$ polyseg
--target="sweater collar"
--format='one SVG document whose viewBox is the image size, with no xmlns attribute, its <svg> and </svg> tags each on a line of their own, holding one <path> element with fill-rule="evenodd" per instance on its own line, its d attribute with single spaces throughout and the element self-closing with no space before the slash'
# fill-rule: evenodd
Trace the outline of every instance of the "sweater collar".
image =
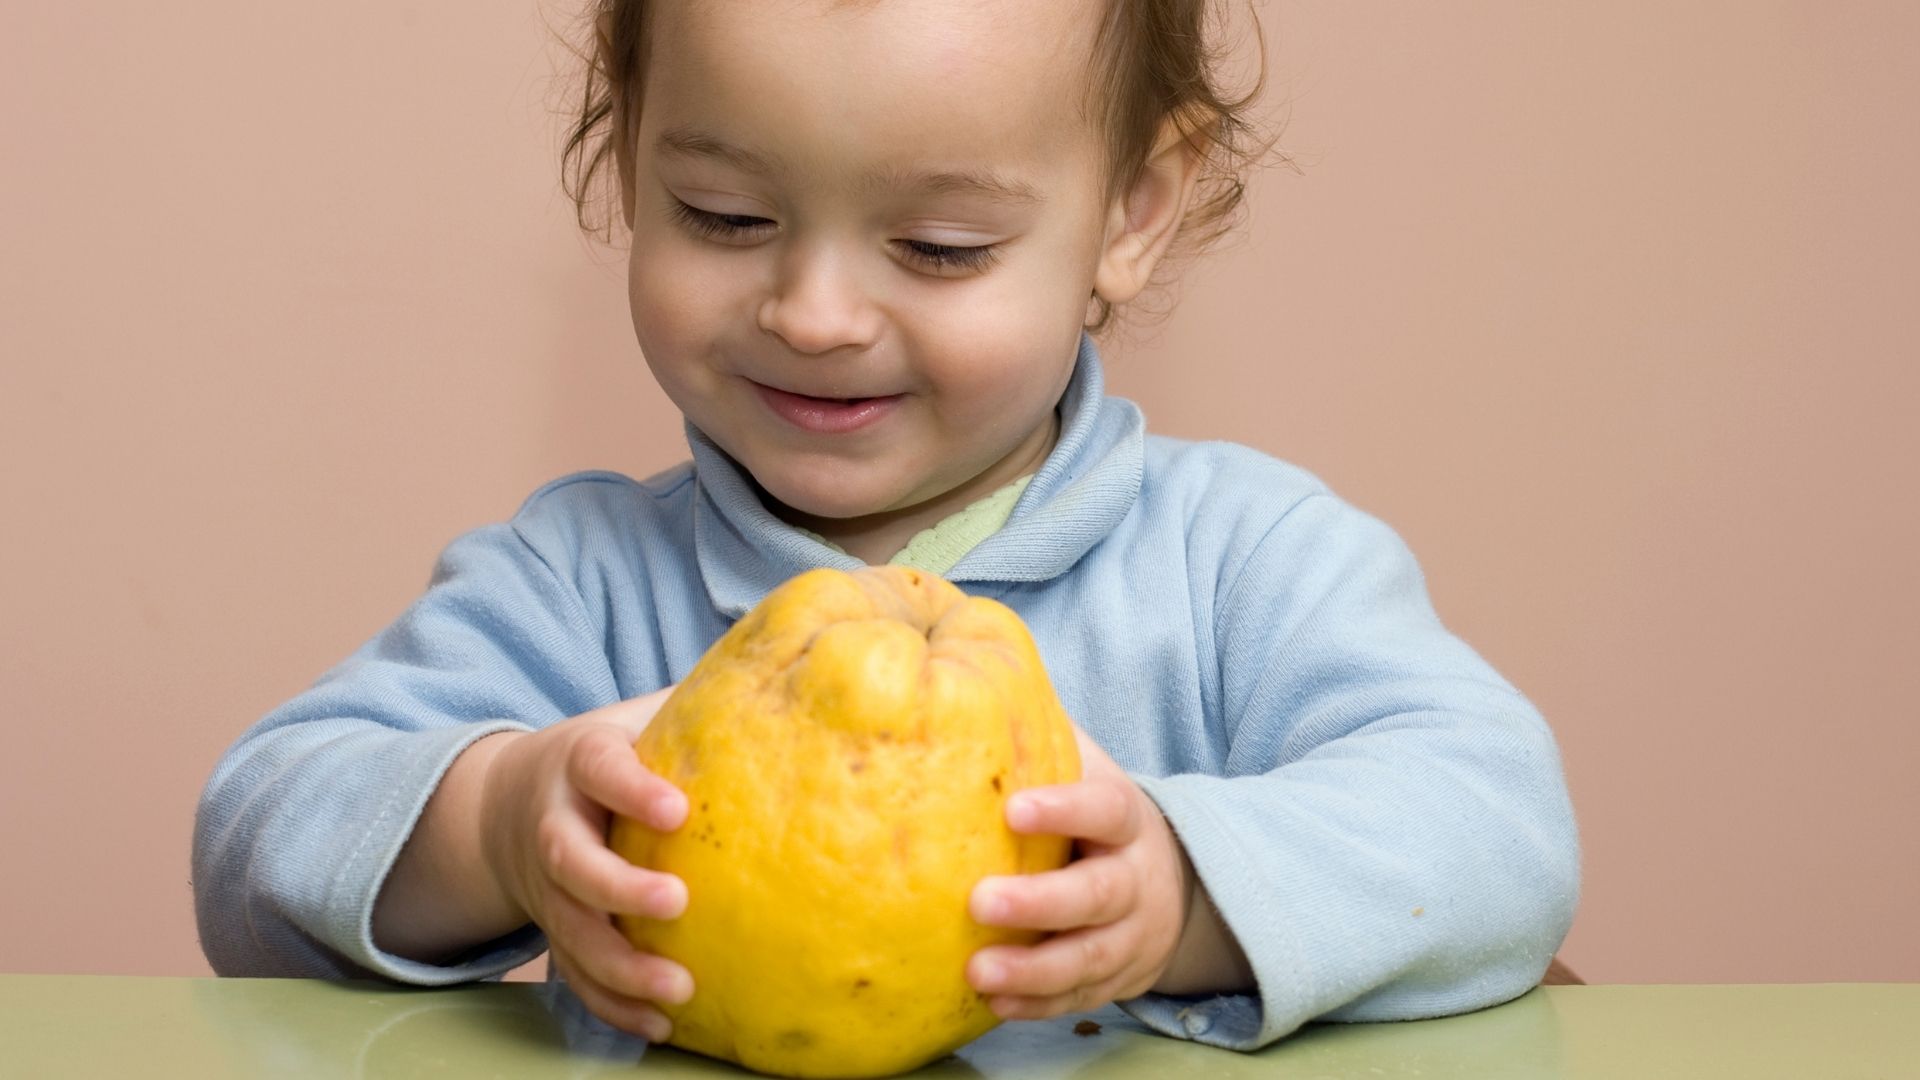
<svg viewBox="0 0 1920 1080">
<path fill-rule="evenodd" d="M 954 582 L 1007 582 L 1048 580 L 1067 571 L 1126 516 L 1139 492 L 1143 469 L 1144 423 L 1138 408 L 1128 400 L 1105 396 L 1100 360 L 1091 339 L 1083 333 L 1073 374 L 1060 402 L 1061 437 L 1015 506 L 1005 525 L 962 558 L 946 576 Z M 866 564 L 813 539 L 774 517 L 763 505 L 749 476 L 709 438 L 690 423 L 686 427 L 696 478 L 693 524 L 697 561 L 715 610 L 737 620 L 786 579 L 816 567 L 854 570 Z"/>
</svg>

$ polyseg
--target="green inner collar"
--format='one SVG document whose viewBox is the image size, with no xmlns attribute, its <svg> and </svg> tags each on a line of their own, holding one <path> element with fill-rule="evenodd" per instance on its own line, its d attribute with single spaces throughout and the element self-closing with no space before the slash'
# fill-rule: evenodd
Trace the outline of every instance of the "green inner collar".
<svg viewBox="0 0 1920 1080">
<path fill-rule="evenodd" d="M 1003 526 L 1031 479 L 1031 475 L 1019 478 L 918 533 L 889 560 L 890 564 L 911 567 L 943 576 L 971 550 Z M 843 554 L 845 549 L 806 529 L 798 529 L 801 533 Z"/>
</svg>

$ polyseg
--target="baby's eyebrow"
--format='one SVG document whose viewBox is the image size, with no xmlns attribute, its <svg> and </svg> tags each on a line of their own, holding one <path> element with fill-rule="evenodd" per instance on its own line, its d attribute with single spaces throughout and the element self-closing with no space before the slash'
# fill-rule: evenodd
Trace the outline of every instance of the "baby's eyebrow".
<svg viewBox="0 0 1920 1080">
<path fill-rule="evenodd" d="M 938 193 L 978 194 L 998 201 L 1031 206 L 1044 202 L 1044 198 L 1036 188 L 1019 180 L 1003 177 L 989 170 L 961 170 L 957 171 L 911 170 L 889 173 L 868 181 L 875 189 L 916 190 Z"/>
<path fill-rule="evenodd" d="M 1029 206 L 1044 203 L 1044 197 L 1033 185 L 984 169 L 956 170 L 892 170 L 865 178 L 863 187 L 875 193 L 890 190 L 916 190 L 937 193 L 976 194 L 999 201 Z M 688 127 L 675 127 L 664 130 L 655 142 L 659 152 L 669 155 L 715 159 L 747 173 L 764 176 L 783 171 L 777 158 L 741 147 Z"/>
<path fill-rule="evenodd" d="M 664 130 L 657 139 L 656 146 L 659 151 L 671 155 L 717 159 L 742 171 L 762 175 L 778 171 L 778 163 L 772 158 L 734 145 L 688 127 L 675 127 Z"/>
</svg>

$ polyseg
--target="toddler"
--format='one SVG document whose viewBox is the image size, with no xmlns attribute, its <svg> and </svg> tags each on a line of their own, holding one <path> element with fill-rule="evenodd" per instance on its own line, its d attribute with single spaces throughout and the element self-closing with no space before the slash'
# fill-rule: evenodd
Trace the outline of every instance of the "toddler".
<svg viewBox="0 0 1920 1080">
<path fill-rule="evenodd" d="M 1571 922 L 1579 883 L 1576 834 L 1554 739 L 1534 707 L 1435 617 L 1417 563 L 1395 533 L 1300 469 L 1240 446 L 1149 437 L 1135 405 L 1106 395 L 1092 332 L 1143 291 L 1171 248 L 1218 231 L 1259 148 L 1211 69 L 1206 0 L 600 0 L 584 110 L 568 148 L 584 225 L 593 179 L 609 182 L 631 238 L 629 303 L 640 351 L 685 420 L 692 460 L 641 482 L 603 471 L 564 476 L 533 493 L 509 522 L 466 533 L 446 547 L 424 596 L 360 650 L 246 732 L 218 764 L 199 807 L 193 874 L 203 949 L 223 975 L 381 976 L 424 986 L 494 977 L 539 955 L 596 1016 L 657 1041 L 670 1034 L 663 1006 L 700 992 L 684 967 L 630 947 L 608 913 L 673 919 L 689 901 L 680 879 L 625 864 L 603 840 L 613 812 L 674 829 L 687 812 L 683 794 L 639 765 L 629 745 L 706 648 L 775 586 L 810 567 L 906 562 L 1009 605 L 1027 621 L 1082 740 L 1085 779 L 1010 797 L 1008 827 L 1073 837 L 1077 858 L 1056 872 L 981 880 L 969 900 L 976 921 L 1051 932 L 1035 946 L 981 949 L 964 974 L 1002 1018 L 1041 1018 L 1115 1002 L 1153 1030 L 1230 1048 L 1257 1049 L 1313 1019 L 1397 1020 L 1470 1010 L 1516 997 L 1538 981 Z"/>
</svg>

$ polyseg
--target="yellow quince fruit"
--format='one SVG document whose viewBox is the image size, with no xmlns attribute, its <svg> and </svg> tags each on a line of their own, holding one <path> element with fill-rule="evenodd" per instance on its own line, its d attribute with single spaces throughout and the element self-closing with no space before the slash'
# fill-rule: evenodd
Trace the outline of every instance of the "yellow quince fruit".
<svg viewBox="0 0 1920 1080">
<path fill-rule="evenodd" d="M 1004 824 L 1004 800 L 1022 787 L 1077 781 L 1081 764 L 1073 731 L 1025 625 L 1011 610 L 922 571 L 888 566 L 855 571 L 813 570 L 785 582 L 717 641 L 668 699 L 634 746 L 640 762 L 684 791 L 691 811 L 683 827 L 665 835 L 627 818 L 614 819 L 609 844 L 630 862 L 681 876 L 690 892 L 685 914 L 668 921 L 618 915 L 616 922 L 635 947 L 686 965 L 697 986 L 689 1003 L 662 1009 L 674 1022 L 672 1045 L 773 1074 L 797 1077 L 872 1077 L 908 1071 L 978 1037 L 999 1022 L 963 975 L 970 954 L 991 943 L 1033 943 L 1041 934 L 980 926 L 968 914 L 968 894 L 982 877 L 1060 868 L 1071 855 L 1067 838 L 1017 835 Z"/>
</svg>

